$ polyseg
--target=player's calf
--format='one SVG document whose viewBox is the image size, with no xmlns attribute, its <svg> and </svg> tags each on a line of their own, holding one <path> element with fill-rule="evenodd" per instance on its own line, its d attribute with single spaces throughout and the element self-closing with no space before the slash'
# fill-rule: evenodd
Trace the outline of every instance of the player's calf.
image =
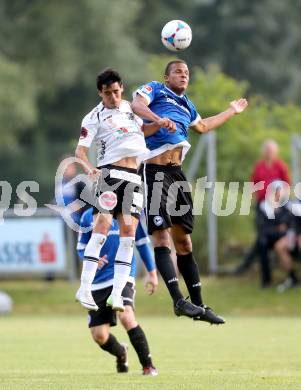
<svg viewBox="0 0 301 390">
<path fill-rule="evenodd" d="M 100 346 L 100 348 L 106 351 L 115 356 L 116 356 L 116 368 L 118 373 L 124 373 L 128 372 L 128 348 L 127 344 L 123 343 L 119 343 L 115 337 L 111 334 L 109 334 L 108 340 L 103 344 L 101 345 L 96 341 Z"/>
</svg>

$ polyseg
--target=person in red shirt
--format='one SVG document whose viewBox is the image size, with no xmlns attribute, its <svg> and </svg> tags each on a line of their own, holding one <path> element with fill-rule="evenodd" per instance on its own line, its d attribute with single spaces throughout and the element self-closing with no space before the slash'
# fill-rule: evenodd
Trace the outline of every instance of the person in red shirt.
<svg viewBox="0 0 301 390">
<path fill-rule="evenodd" d="M 262 151 L 262 159 L 257 162 L 254 167 L 253 172 L 251 176 L 251 181 L 255 184 L 263 180 L 264 184 L 263 189 L 259 190 L 255 193 L 257 203 L 259 203 L 265 199 L 266 191 L 269 184 L 276 180 L 284 181 L 290 184 L 289 170 L 285 162 L 278 158 L 279 148 L 278 144 L 274 140 L 270 139 L 265 141 L 263 145 Z"/>
<path fill-rule="evenodd" d="M 263 181 L 263 188 L 255 193 L 256 205 L 256 213 L 257 215 L 260 202 L 265 199 L 267 187 L 273 182 L 278 180 L 287 182 L 290 186 L 290 177 L 288 167 L 285 162 L 278 157 L 279 151 L 279 147 L 276 141 L 272 139 L 268 139 L 263 143 L 262 150 L 262 159 L 256 162 L 251 176 L 251 180 L 254 184 Z M 236 275 L 240 275 L 246 272 L 250 267 L 258 253 L 258 236 L 254 244 L 247 253 L 241 264 L 236 269 L 234 272 Z M 263 273 L 262 278 L 263 282 L 262 283 L 264 287 L 268 286 L 271 281 L 271 273 L 268 261 L 267 264 L 261 264 Z"/>
</svg>

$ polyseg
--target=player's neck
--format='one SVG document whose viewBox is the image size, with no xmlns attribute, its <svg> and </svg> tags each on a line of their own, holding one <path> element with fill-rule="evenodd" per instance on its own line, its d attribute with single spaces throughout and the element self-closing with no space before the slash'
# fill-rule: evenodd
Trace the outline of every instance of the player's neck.
<svg viewBox="0 0 301 390">
<path fill-rule="evenodd" d="M 180 89 L 178 88 L 171 87 L 170 85 L 166 84 L 166 87 L 171 91 L 177 95 L 181 97 L 184 96 L 185 92 L 185 88 L 184 91 L 181 87 Z"/>
<path fill-rule="evenodd" d="M 121 105 L 122 100 L 121 102 L 120 100 L 120 103 L 115 105 L 109 105 L 105 103 L 104 102 L 103 100 L 102 103 L 104 107 L 104 108 L 109 109 L 119 109 Z"/>
</svg>

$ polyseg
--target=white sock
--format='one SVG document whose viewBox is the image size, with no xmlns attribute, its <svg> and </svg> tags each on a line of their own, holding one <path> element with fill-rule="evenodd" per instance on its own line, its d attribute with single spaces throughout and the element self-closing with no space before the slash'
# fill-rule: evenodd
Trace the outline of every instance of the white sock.
<svg viewBox="0 0 301 390">
<path fill-rule="evenodd" d="M 83 263 L 82 271 L 81 276 L 81 284 L 80 288 L 87 290 L 91 290 L 91 286 L 95 276 L 98 266 L 98 262 L 89 260 L 84 260 Z"/>
<path fill-rule="evenodd" d="M 92 233 L 91 237 L 85 249 L 83 265 L 81 276 L 81 288 L 91 290 L 91 286 L 95 276 L 98 266 L 98 262 L 100 251 L 105 242 L 106 238 L 103 234 L 97 233 Z"/>
<path fill-rule="evenodd" d="M 85 259 L 86 257 L 90 257 L 93 259 L 98 261 L 99 257 L 100 251 L 106 240 L 106 236 L 100 233 L 92 233 L 92 234 L 88 243 L 85 249 L 84 255 Z"/>
<path fill-rule="evenodd" d="M 131 270 L 131 265 L 133 256 L 134 244 L 134 237 L 120 237 L 120 241 L 118 249 L 116 255 L 114 266 L 114 274 L 113 289 L 111 294 L 113 298 L 117 298 L 121 296 L 123 290 L 128 280 Z"/>
</svg>

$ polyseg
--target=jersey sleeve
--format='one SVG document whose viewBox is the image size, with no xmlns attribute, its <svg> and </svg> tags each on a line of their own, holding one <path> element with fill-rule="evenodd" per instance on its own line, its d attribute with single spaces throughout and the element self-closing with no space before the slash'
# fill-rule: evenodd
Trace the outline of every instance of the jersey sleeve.
<svg viewBox="0 0 301 390">
<path fill-rule="evenodd" d="M 154 99 L 155 98 L 158 84 L 156 81 L 152 81 L 152 82 L 145 84 L 141 86 L 133 93 L 133 97 L 136 97 L 134 96 L 139 95 L 143 97 L 147 100 L 148 104 L 149 105 Z"/>
<path fill-rule="evenodd" d="M 76 247 L 78 255 L 81 259 L 83 259 L 84 253 L 86 246 L 89 241 L 91 235 L 91 231 L 89 232 L 84 233 L 80 230 L 79 234 L 78 235 L 77 247 Z M 86 213 L 84 213 L 81 218 L 80 223 L 80 228 L 86 228 L 90 226 L 91 222 L 91 221 L 89 217 L 90 214 Z"/>
<path fill-rule="evenodd" d="M 97 123 L 89 118 L 87 115 L 83 120 L 81 126 L 81 130 L 78 145 L 81 146 L 90 147 L 96 134 L 97 134 Z"/>
<path fill-rule="evenodd" d="M 135 242 L 137 249 L 142 260 L 148 272 L 150 272 L 156 269 L 155 263 L 153 257 L 152 251 L 150 247 L 150 240 L 148 236 L 141 223 L 139 222 L 138 226 L 137 226 Z"/>
<path fill-rule="evenodd" d="M 135 243 L 138 248 L 141 245 L 148 243 L 150 243 L 150 240 L 145 230 L 140 221 L 139 222 L 137 226 L 135 239 Z"/>
<path fill-rule="evenodd" d="M 191 117 L 191 121 L 189 125 L 191 127 L 195 126 L 201 119 L 201 117 L 199 113 L 197 111 L 193 103 L 190 102 L 190 109 Z"/>
</svg>

